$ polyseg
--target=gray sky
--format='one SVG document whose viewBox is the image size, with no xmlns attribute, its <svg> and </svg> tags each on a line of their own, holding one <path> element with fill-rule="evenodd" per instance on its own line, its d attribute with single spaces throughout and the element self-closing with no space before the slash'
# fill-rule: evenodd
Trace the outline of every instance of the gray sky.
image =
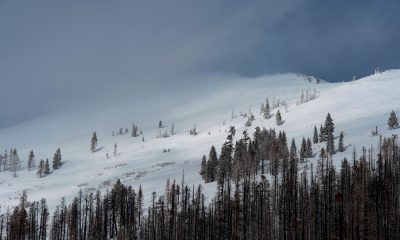
<svg viewBox="0 0 400 240">
<path fill-rule="evenodd" d="M 231 0 L 212 1 L 96 0 L 71 0 L 67 1 L 49 0 L 22 1 L 16 0 L 0 0 L 0 106 L 1 112 L 0 127 L 26 120 L 55 109 L 80 103 L 101 100 L 105 102 L 116 97 L 131 94 L 143 99 L 154 96 L 161 89 L 173 92 L 205 80 L 208 74 L 222 73 L 256 76 L 268 73 L 287 72 L 307 73 L 331 81 L 350 80 L 353 75 L 362 76 L 372 73 L 375 67 L 383 69 L 400 67 L 400 2 L 396 0 L 381 1 L 353 0 L 322 1 L 318 0 L 237 1 Z"/>
</svg>

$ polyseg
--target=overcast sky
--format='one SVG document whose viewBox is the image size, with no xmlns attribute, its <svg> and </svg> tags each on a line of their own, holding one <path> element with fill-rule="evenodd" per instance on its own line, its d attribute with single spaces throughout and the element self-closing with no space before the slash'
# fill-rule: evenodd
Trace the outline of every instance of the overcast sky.
<svg viewBox="0 0 400 240">
<path fill-rule="evenodd" d="M 153 95 L 161 88 L 177 92 L 181 85 L 187 86 L 195 81 L 206 81 L 208 74 L 235 74 L 250 76 L 281 72 L 296 72 L 310 74 L 331 81 L 347 81 L 353 77 L 371 74 L 376 67 L 383 69 L 400 68 L 400 0 L 375 1 L 361 0 L 357 1 L 345 0 L 328 1 L 314 0 L 241 1 L 227 0 L 194 1 L 150 0 L 91 0 L 47 0 L 24 1 L 14 0 L 0 0 L 0 127 L 29 119 L 56 108 L 97 98 L 107 99 L 117 95 L 134 93 L 143 98 Z"/>
</svg>

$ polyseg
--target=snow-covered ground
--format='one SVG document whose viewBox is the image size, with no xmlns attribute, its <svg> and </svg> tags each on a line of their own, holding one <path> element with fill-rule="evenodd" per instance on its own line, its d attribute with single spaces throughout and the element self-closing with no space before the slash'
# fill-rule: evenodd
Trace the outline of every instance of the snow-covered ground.
<svg viewBox="0 0 400 240">
<path fill-rule="evenodd" d="M 26 190 L 30 201 L 46 197 L 51 210 L 65 196 L 68 202 L 81 189 L 85 191 L 106 190 L 118 177 L 123 183 L 132 185 L 136 189 L 141 185 L 148 200 L 154 190 L 161 195 L 164 191 L 167 178 L 175 179 L 180 183 L 183 171 L 185 184 L 204 184 L 199 174 L 201 159 L 203 154 L 208 155 L 211 145 L 215 145 L 218 151 L 225 139 L 228 128 L 232 125 L 236 127 L 237 137 L 241 137 L 246 119 L 239 114 L 252 111 L 256 119 L 248 129 L 251 133 L 256 126 L 285 130 L 289 139 L 295 137 L 298 148 L 303 136 L 312 137 L 314 126 L 324 122 L 327 112 L 331 112 L 335 125 L 335 136 L 343 130 L 345 146 L 350 146 L 344 153 L 335 154 L 334 160 L 338 165 L 345 156 L 351 157 L 352 147 L 375 146 L 379 138 L 371 136 L 371 130 L 377 125 L 382 135 L 390 136 L 400 130 L 387 130 L 387 119 L 390 111 L 394 110 L 400 113 L 400 70 L 390 70 L 355 81 L 340 83 L 317 82 L 315 78 L 294 74 L 269 75 L 255 78 L 231 77 L 215 77 L 216 85 L 184 89 L 179 92 L 175 91 L 159 93 L 156 98 L 135 103 L 127 96 L 126 101 L 111 104 L 107 106 L 78 106 L 74 109 L 64 109 L 39 118 L 0 130 L 0 147 L 2 151 L 17 148 L 22 164 L 22 168 L 14 179 L 11 172 L 0 172 L 0 203 L 3 210 L 9 205 L 15 205 L 22 190 Z M 27 171 L 27 159 L 30 149 L 35 151 L 37 165 L 41 158 L 51 161 L 57 147 L 61 148 L 63 167 L 42 178 L 37 177 L 36 170 Z M 268 96 L 271 106 L 274 98 L 286 99 L 288 107 L 279 107 L 285 124 L 276 127 L 275 118 L 264 120 L 259 114 L 261 104 Z M 130 129 L 133 122 L 143 131 L 144 143 L 141 136 L 134 138 L 129 135 L 112 136 L 113 130 L 117 131 L 121 127 Z M 317 89 L 318 95 L 315 100 L 297 106 L 302 89 Z M 157 125 L 159 120 L 163 121 L 166 131 L 173 123 L 177 133 L 169 138 L 156 138 L 160 130 Z M 99 151 L 90 153 L 91 136 L 93 131 L 97 131 Z M 205 184 L 206 195 L 210 198 L 215 190 L 215 184 Z M 195 136 L 189 135 L 189 130 L 196 124 L 199 134 Z M 118 157 L 112 157 L 114 142 L 118 145 Z M 320 149 L 321 145 L 314 145 L 314 153 Z M 231 120 L 232 108 L 237 117 Z M 112 158 L 106 160 L 107 150 Z M 170 152 L 163 153 L 163 149 L 170 149 Z"/>
</svg>

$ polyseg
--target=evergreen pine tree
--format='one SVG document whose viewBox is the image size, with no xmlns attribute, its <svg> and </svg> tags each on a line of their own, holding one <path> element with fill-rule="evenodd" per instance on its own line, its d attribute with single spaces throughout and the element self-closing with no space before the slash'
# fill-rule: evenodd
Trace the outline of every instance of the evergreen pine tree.
<svg viewBox="0 0 400 240">
<path fill-rule="evenodd" d="M 52 165 L 54 170 L 58 169 L 60 168 L 62 164 L 61 159 L 61 152 L 59 147 L 54 155 L 53 159 L 53 163 Z"/>
<path fill-rule="evenodd" d="M 300 162 L 304 162 L 304 159 L 307 158 L 307 144 L 305 138 L 303 137 L 301 146 L 300 151 Z"/>
<path fill-rule="evenodd" d="M 95 152 L 96 151 L 97 143 L 97 135 L 95 131 L 92 135 L 91 144 L 91 152 Z"/>
<path fill-rule="evenodd" d="M 319 142 L 323 142 L 327 139 L 325 139 L 324 131 L 325 131 L 323 126 L 322 125 L 321 123 L 320 127 L 319 138 Z"/>
<path fill-rule="evenodd" d="M 37 174 L 40 178 L 42 177 L 44 173 L 45 163 L 43 159 L 41 159 L 37 170 Z"/>
<path fill-rule="evenodd" d="M 333 120 L 330 114 L 331 113 L 328 113 L 325 121 L 325 124 L 323 129 L 324 129 L 323 133 L 324 137 L 324 140 L 328 140 L 328 135 L 331 134 L 333 135 L 334 129 L 334 125 Z"/>
<path fill-rule="evenodd" d="M 282 124 L 282 120 L 280 111 L 278 110 L 276 114 L 276 123 L 278 126 Z"/>
<path fill-rule="evenodd" d="M 343 152 L 344 150 L 344 145 L 343 141 L 344 135 L 343 137 L 343 132 L 341 132 L 339 137 L 338 150 L 339 152 Z"/>
<path fill-rule="evenodd" d="M 44 174 L 50 174 L 50 168 L 49 161 L 47 158 L 44 166 Z"/>
<path fill-rule="evenodd" d="M 312 143 L 310 139 L 311 138 L 307 138 L 307 158 L 311 158 L 313 154 L 312 147 Z"/>
<path fill-rule="evenodd" d="M 138 132 L 138 127 L 134 124 L 132 124 L 132 131 L 131 136 L 133 137 L 137 137 L 139 135 Z"/>
<path fill-rule="evenodd" d="M 388 126 L 390 130 L 391 128 L 391 130 L 399 127 L 399 124 L 398 119 L 395 112 L 392 109 L 392 113 L 391 111 L 388 121 Z"/>
<path fill-rule="evenodd" d="M 160 119 L 158 127 L 161 128 L 163 128 L 163 124 L 161 120 Z"/>
<path fill-rule="evenodd" d="M 265 109 L 264 103 L 262 103 L 261 106 L 260 111 L 260 115 L 264 115 Z"/>
<path fill-rule="evenodd" d="M 206 171 L 207 166 L 207 162 L 206 157 L 204 154 L 202 158 L 201 167 L 200 174 L 203 178 L 204 180 Z"/>
<path fill-rule="evenodd" d="M 13 172 L 13 176 L 16 177 L 17 177 L 17 170 L 21 169 L 20 168 L 20 160 L 16 149 L 12 149 L 10 152 L 10 157 L 11 171 Z"/>
<path fill-rule="evenodd" d="M 318 138 L 318 131 L 315 125 L 314 127 L 313 142 L 315 144 L 317 144 L 319 139 Z"/>
<path fill-rule="evenodd" d="M 28 170 L 31 171 L 33 167 L 34 168 L 35 166 L 35 162 L 34 160 L 35 156 L 33 150 L 31 150 L 28 157 Z"/>
<path fill-rule="evenodd" d="M 296 140 L 292 139 L 290 150 L 290 160 L 293 161 L 297 161 L 298 157 L 297 159 L 297 148 L 295 142 L 295 141 Z"/>
<path fill-rule="evenodd" d="M 265 107 L 264 108 L 263 115 L 264 119 L 268 119 L 271 118 L 270 109 L 269 103 L 268 102 L 268 98 L 267 98 Z"/>
<path fill-rule="evenodd" d="M 328 132 L 327 141 L 327 147 L 326 149 L 327 153 L 332 154 L 330 155 L 334 154 L 335 149 L 334 142 L 334 137 L 332 132 Z"/>
<path fill-rule="evenodd" d="M 116 157 L 118 153 L 117 150 L 117 143 L 115 143 L 114 146 L 114 152 L 113 153 L 114 157 Z"/>
<path fill-rule="evenodd" d="M 217 172 L 218 164 L 218 159 L 215 147 L 213 145 L 210 150 L 209 157 L 207 162 L 206 173 L 206 178 L 205 178 L 207 182 L 211 182 L 215 181 Z"/>
</svg>

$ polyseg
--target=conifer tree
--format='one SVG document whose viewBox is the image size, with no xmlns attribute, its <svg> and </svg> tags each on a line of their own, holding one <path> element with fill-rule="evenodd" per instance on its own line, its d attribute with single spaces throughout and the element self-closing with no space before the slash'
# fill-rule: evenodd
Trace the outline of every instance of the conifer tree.
<svg viewBox="0 0 400 240">
<path fill-rule="evenodd" d="M 117 150 L 117 143 L 115 143 L 114 146 L 114 152 L 113 153 L 114 157 L 116 157 L 118 153 Z"/>
<path fill-rule="evenodd" d="M 134 124 L 132 124 L 132 131 L 131 136 L 133 137 L 137 137 L 139 135 L 138 132 L 138 127 Z"/>
<path fill-rule="evenodd" d="M 307 138 L 307 145 L 306 143 L 307 147 L 307 158 L 311 158 L 313 154 L 312 147 L 312 143 L 310 139 L 311 138 Z"/>
<path fill-rule="evenodd" d="M 264 111 L 264 118 L 267 119 L 271 118 L 270 108 L 268 99 L 267 97 L 265 106 Z"/>
<path fill-rule="evenodd" d="M 296 140 L 292 139 L 290 150 L 290 160 L 293 161 L 297 162 L 297 148 L 295 142 L 295 141 Z"/>
<path fill-rule="evenodd" d="M 45 163 L 43 159 L 41 159 L 39 165 L 37 169 L 39 170 L 37 170 L 37 174 L 40 178 L 42 177 L 44 173 Z"/>
<path fill-rule="evenodd" d="M 161 128 L 163 128 L 163 124 L 161 120 L 160 119 L 158 127 Z"/>
<path fill-rule="evenodd" d="M 204 154 L 202 158 L 201 167 L 200 174 L 203 178 L 204 180 L 206 171 L 207 166 L 207 162 L 206 157 Z"/>
<path fill-rule="evenodd" d="M 328 113 L 326 118 L 325 123 L 323 130 L 323 137 L 326 142 L 328 139 L 328 137 L 331 133 L 333 136 L 334 129 L 334 125 L 333 120 L 330 114 L 331 113 Z"/>
<path fill-rule="evenodd" d="M 313 142 L 315 144 L 317 144 L 319 139 L 318 138 L 318 131 L 316 126 L 314 126 Z"/>
<path fill-rule="evenodd" d="M 53 169 L 55 170 L 60 168 L 62 164 L 61 159 L 61 152 L 59 147 L 54 155 L 53 160 Z"/>
<path fill-rule="evenodd" d="M 172 136 L 173 135 L 177 132 L 175 132 L 175 127 L 173 123 L 171 126 L 170 132 Z"/>
<path fill-rule="evenodd" d="M 260 111 L 260 115 L 264 115 L 265 109 L 264 103 L 262 103 L 261 106 Z"/>
<path fill-rule="evenodd" d="M 334 154 L 335 148 L 334 141 L 334 137 L 332 132 L 328 132 L 327 141 L 327 147 L 326 149 L 327 153 L 332 154 L 330 155 Z"/>
<path fill-rule="evenodd" d="M 343 137 L 343 132 L 341 132 L 339 137 L 338 150 L 339 152 L 343 152 L 344 150 L 344 145 L 343 141 L 344 135 Z"/>
<path fill-rule="evenodd" d="M 276 114 L 276 123 L 278 126 L 282 124 L 282 120 L 280 111 L 278 110 Z"/>
<path fill-rule="evenodd" d="M 49 173 L 50 175 L 50 168 L 49 161 L 47 158 L 44 166 L 44 174 L 48 175 Z"/>
<path fill-rule="evenodd" d="M 211 146 L 211 147 L 208 160 L 207 162 L 206 173 L 206 181 L 211 182 L 215 181 L 216 179 L 217 170 L 218 166 L 218 159 L 215 147 L 213 146 Z"/>
<path fill-rule="evenodd" d="M 16 149 L 12 149 L 10 152 L 10 157 L 11 171 L 13 172 L 13 176 L 16 177 L 17 177 L 17 170 L 19 170 L 20 166 L 20 160 Z"/>
<path fill-rule="evenodd" d="M 91 152 L 95 152 L 96 151 L 97 143 L 97 135 L 95 131 L 92 135 L 91 144 Z"/>
<path fill-rule="evenodd" d="M 391 128 L 391 130 L 399 127 L 399 124 L 398 119 L 395 112 L 392 109 L 392 113 L 391 111 L 388 121 L 388 126 L 390 130 Z"/>
<path fill-rule="evenodd" d="M 303 137 L 301 146 L 300 151 L 300 162 L 304 162 L 304 159 L 308 157 L 307 150 L 307 144 L 305 138 Z"/>
<path fill-rule="evenodd" d="M 31 171 L 33 167 L 34 168 L 35 166 L 35 159 L 34 161 L 35 156 L 33 150 L 31 150 L 28 157 L 28 170 Z"/>
<path fill-rule="evenodd" d="M 326 141 L 324 133 L 325 131 L 323 126 L 321 123 L 320 127 L 319 138 L 319 142 L 323 142 Z"/>
</svg>

